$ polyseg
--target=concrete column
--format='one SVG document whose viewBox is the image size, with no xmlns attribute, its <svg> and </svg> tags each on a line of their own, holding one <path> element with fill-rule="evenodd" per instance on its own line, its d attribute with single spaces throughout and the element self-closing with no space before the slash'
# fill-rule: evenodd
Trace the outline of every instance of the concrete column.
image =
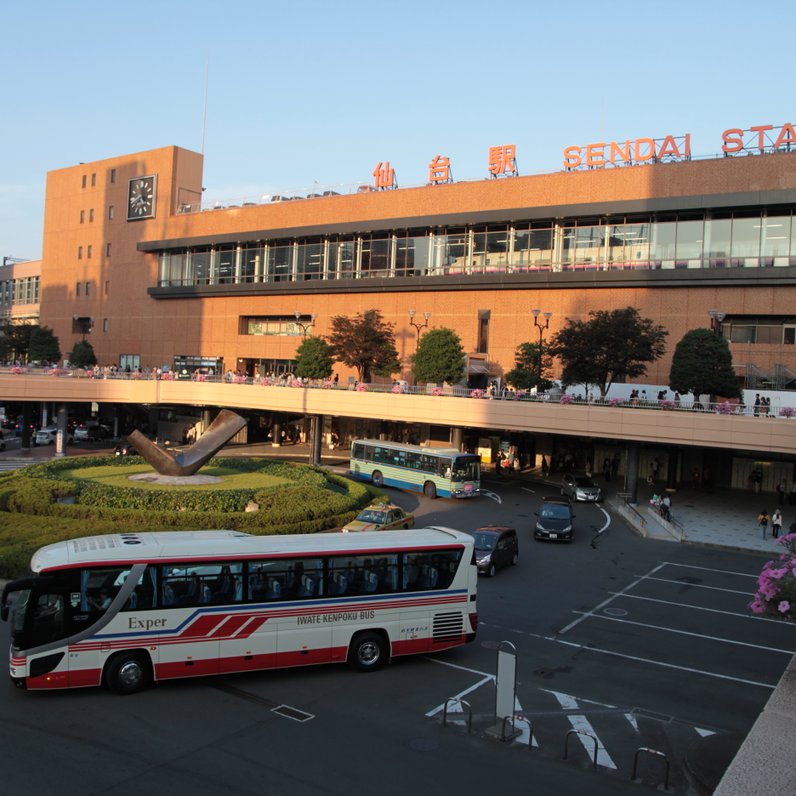
<svg viewBox="0 0 796 796">
<path fill-rule="evenodd" d="M 629 442 L 627 448 L 627 454 L 625 470 L 625 474 L 624 491 L 630 495 L 628 502 L 633 503 L 637 503 L 637 492 L 639 472 L 640 445 L 636 442 Z"/>
<path fill-rule="evenodd" d="M 282 419 L 281 415 L 277 415 L 275 414 L 273 419 L 272 430 L 272 447 L 281 447 Z"/>
<path fill-rule="evenodd" d="M 677 449 L 670 449 L 668 453 L 668 464 L 666 478 L 666 488 L 674 490 L 679 486 L 679 475 L 681 471 L 682 463 L 682 449 Z"/>
<path fill-rule="evenodd" d="M 462 429 L 459 427 L 451 427 L 451 446 L 457 450 L 461 451 L 462 447 L 463 435 Z"/>
<path fill-rule="evenodd" d="M 203 409 L 201 413 L 201 433 L 203 434 L 208 428 L 212 421 L 211 411 L 207 409 Z"/>
<path fill-rule="evenodd" d="M 322 460 L 322 449 L 324 418 L 322 415 L 311 416 L 310 433 L 310 464 L 320 467 Z"/>
<path fill-rule="evenodd" d="M 32 406 L 27 402 L 22 403 L 21 428 L 21 448 L 29 450 L 31 447 L 31 432 L 30 427 L 32 415 Z"/>
<path fill-rule="evenodd" d="M 55 457 L 62 457 L 66 454 L 67 446 L 67 422 L 68 414 L 66 404 L 59 404 L 57 408 L 57 419 L 56 423 L 57 429 L 55 445 Z"/>
</svg>

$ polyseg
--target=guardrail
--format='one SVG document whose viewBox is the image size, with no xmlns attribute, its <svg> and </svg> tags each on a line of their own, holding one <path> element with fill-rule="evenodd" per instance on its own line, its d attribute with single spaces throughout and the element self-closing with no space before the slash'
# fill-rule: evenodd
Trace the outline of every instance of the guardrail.
<svg viewBox="0 0 796 796">
<path fill-rule="evenodd" d="M 793 406 L 776 406 L 764 413 L 751 406 L 728 402 L 701 403 L 695 400 L 683 399 L 679 403 L 669 400 L 651 400 L 604 398 L 585 399 L 580 396 L 557 392 L 540 394 L 506 389 L 474 389 L 458 386 L 409 385 L 402 383 L 386 384 L 357 382 L 341 385 L 330 379 L 316 380 L 269 376 L 253 377 L 240 374 L 181 374 L 172 370 L 164 372 L 150 371 L 123 371 L 106 368 L 86 369 L 72 369 L 11 366 L 0 368 L 0 373 L 45 377 L 134 381 L 188 381 L 221 384 L 290 388 L 347 390 L 361 392 L 387 393 L 413 395 L 428 395 L 502 401 L 509 401 L 611 408 L 629 408 L 656 411 L 680 412 L 788 419 L 796 417 L 796 396 Z"/>
</svg>

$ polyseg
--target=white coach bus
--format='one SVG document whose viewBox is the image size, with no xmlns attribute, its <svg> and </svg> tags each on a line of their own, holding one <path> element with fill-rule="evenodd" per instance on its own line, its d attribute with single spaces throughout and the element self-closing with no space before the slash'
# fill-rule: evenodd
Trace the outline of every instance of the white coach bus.
<svg viewBox="0 0 796 796">
<path fill-rule="evenodd" d="M 10 674 L 15 683 L 29 689 L 57 689 L 105 684 L 116 693 L 132 693 L 157 680 L 346 661 L 357 670 L 374 670 L 396 656 L 440 651 L 473 641 L 477 625 L 476 594 L 477 573 L 471 536 L 442 526 L 382 533 L 255 536 L 235 531 L 136 532 L 74 539 L 42 547 L 32 557 L 30 576 L 7 583 L 0 606 L 2 618 L 11 620 Z"/>
</svg>

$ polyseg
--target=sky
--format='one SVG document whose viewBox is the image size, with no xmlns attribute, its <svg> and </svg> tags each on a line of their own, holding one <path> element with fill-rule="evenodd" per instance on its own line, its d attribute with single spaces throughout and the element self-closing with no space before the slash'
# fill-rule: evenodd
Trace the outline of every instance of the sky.
<svg viewBox="0 0 796 796">
<path fill-rule="evenodd" d="M 41 254 L 46 173 L 67 166 L 173 145 L 204 153 L 205 204 L 259 199 L 264 194 L 292 195 L 372 183 L 375 165 L 389 160 L 400 187 L 426 184 L 429 164 L 437 154 L 449 157 L 454 181 L 486 179 L 489 147 L 515 144 L 520 175 L 560 171 L 565 146 L 690 133 L 693 157 L 718 155 L 724 129 L 796 123 L 791 49 L 796 5 L 756 6 L 747 0 L 665 0 L 661 2 L 504 0 L 496 3 L 468 0 L 336 0 L 228 0 L 221 2 L 170 0 L 111 3 L 92 0 L 37 0 L 4 4 L 4 64 L 0 88 L 0 255 L 36 260 Z"/>
</svg>

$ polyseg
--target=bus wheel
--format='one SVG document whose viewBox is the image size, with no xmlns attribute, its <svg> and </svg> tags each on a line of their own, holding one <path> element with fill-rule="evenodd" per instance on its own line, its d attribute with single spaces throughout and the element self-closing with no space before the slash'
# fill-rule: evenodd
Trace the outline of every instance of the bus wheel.
<svg viewBox="0 0 796 796">
<path fill-rule="evenodd" d="M 383 486 L 384 482 L 383 476 L 381 472 L 377 470 L 372 472 L 372 482 L 375 487 L 380 488 Z"/>
<path fill-rule="evenodd" d="M 108 688 L 116 694 L 125 695 L 134 693 L 144 688 L 149 683 L 150 677 L 149 665 L 141 653 L 122 653 L 111 660 L 106 667 L 105 676 L 105 682 Z"/>
<path fill-rule="evenodd" d="M 351 667 L 359 671 L 372 671 L 381 667 L 386 661 L 388 652 L 384 638 L 379 634 L 366 632 L 358 635 L 353 639 L 349 648 L 348 662 Z"/>
<path fill-rule="evenodd" d="M 431 481 L 427 481 L 424 485 L 423 489 L 425 496 L 431 499 L 435 499 L 437 496 L 437 492 L 435 484 Z"/>
</svg>

